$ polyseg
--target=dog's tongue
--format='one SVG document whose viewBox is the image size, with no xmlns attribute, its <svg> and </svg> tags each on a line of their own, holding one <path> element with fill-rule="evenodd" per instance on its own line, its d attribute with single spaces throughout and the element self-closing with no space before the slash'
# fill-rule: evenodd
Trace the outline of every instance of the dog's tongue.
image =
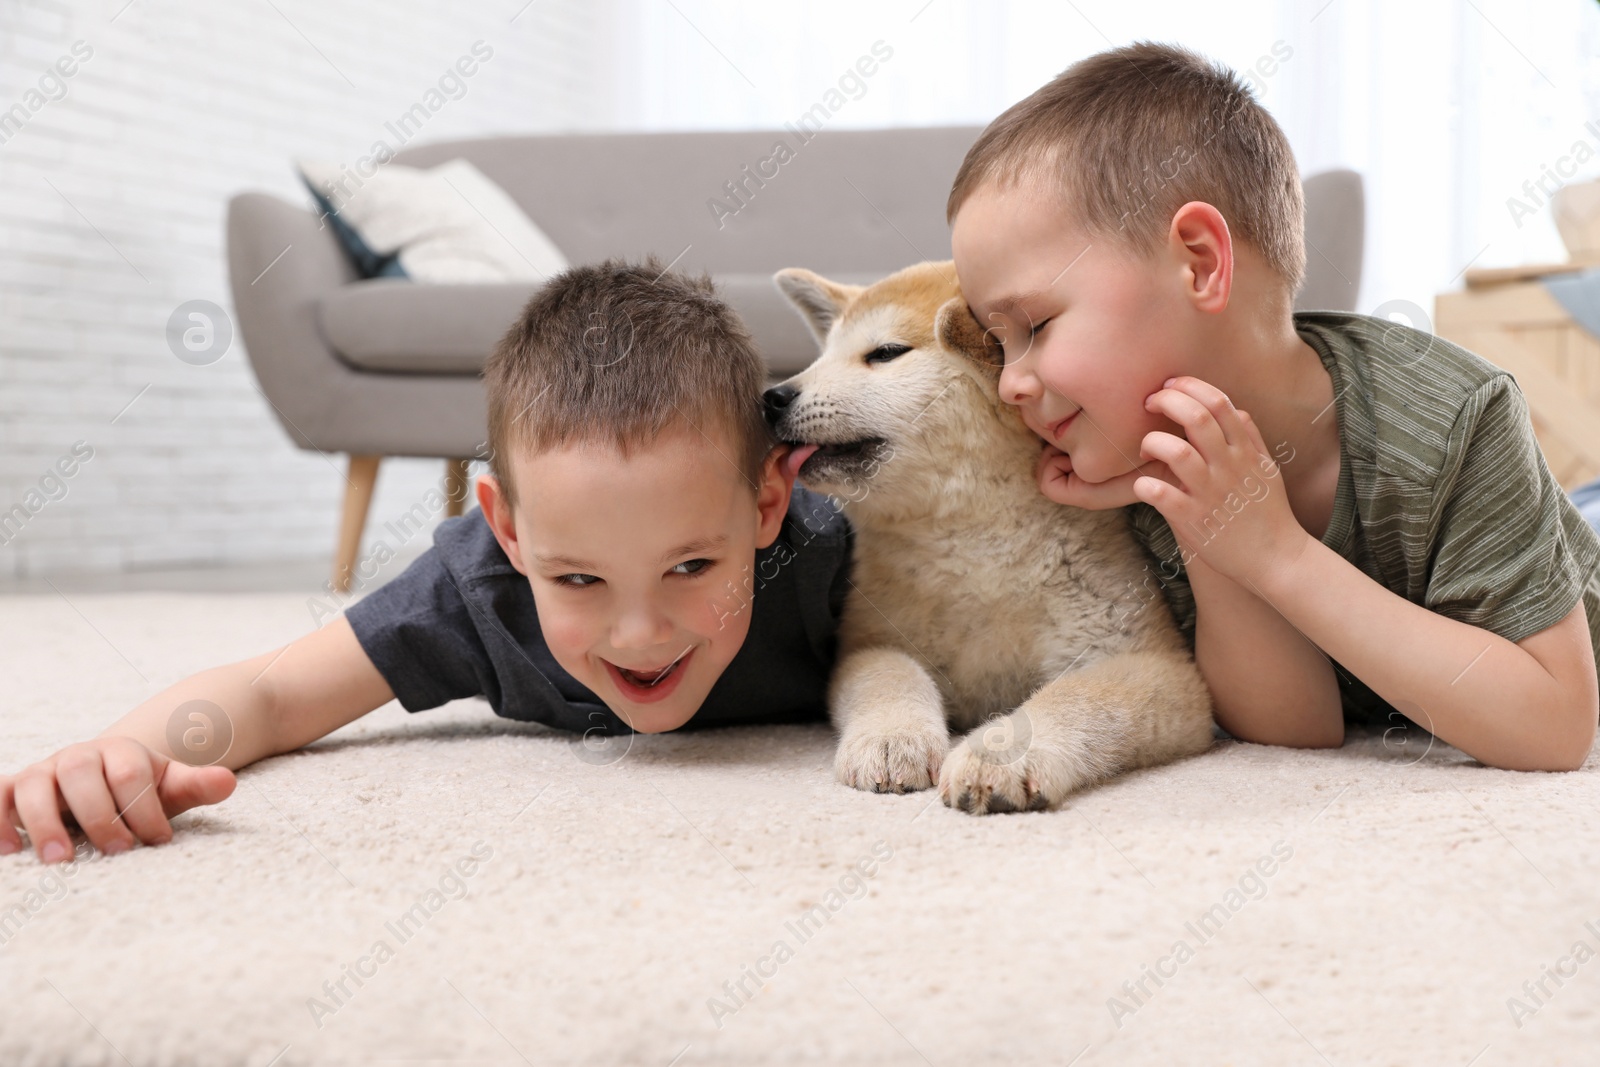
<svg viewBox="0 0 1600 1067">
<path fill-rule="evenodd" d="M 794 478 L 805 461 L 820 447 L 814 444 L 793 446 L 781 461 L 781 470 L 786 478 Z"/>
</svg>

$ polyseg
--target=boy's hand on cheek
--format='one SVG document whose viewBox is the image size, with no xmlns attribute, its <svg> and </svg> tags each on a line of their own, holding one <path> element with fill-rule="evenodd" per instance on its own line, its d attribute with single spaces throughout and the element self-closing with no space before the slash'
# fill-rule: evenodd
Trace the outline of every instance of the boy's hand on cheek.
<svg viewBox="0 0 1600 1067">
<path fill-rule="evenodd" d="M 1177 479 L 1173 483 L 1154 477 L 1139 478 L 1134 485 L 1137 497 L 1160 510 L 1186 554 L 1198 555 L 1210 568 L 1239 583 L 1297 557 L 1309 537 L 1291 511 L 1280 472 L 1250 415 L 1234 408 L 1227 395 L 1205 382 L 1185 376 L 1172 379 L 1145 401 L 1147 409 L 1164 415 L 1184 428 L 1187 440 L 1159 431 L 1144 436 L 1140 455 L 1160 459 Z"/>
<path fill-rule="evenodd" d="M 1134 483 L 1141 475 L 1175 481 L 1173 476 L 1160 461 L 1151 461 L 1123 475 L 1098 483 L 1088 482 L 1074 472 L 1068 455 L 1046 442 L 1035 469 L 1036 481 L 1042 494 L 1056 503 L 1093 510 L 1121 507 L 1137 502 L 1141 499 L 1134 491 Z"/>
</svg>

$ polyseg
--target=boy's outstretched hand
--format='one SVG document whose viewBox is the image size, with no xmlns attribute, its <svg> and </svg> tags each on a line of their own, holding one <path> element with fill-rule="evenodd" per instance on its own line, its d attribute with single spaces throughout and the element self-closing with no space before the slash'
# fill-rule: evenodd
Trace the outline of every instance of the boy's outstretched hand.
<svg viewBox="0 0 1600 1067">
<path fill-rule="evenodd" d="M 132 737 L 108 735 L 73 744 L 11 776 L 0 776 L 0 853 L 18 852 L 23 848 L 18 828 L 26 829 L 42 863 L 66 861 L 74 853 L 62 814 L 70 815 L 99 851 L 113 855 L 137 843 L 158 844 L 172 839 L 169 818 L 193 807 L 218 803 L 230 796 L 237 782 L 234 772 L 223 766 L 190 766 L 154 751 Z"/>
</svg>

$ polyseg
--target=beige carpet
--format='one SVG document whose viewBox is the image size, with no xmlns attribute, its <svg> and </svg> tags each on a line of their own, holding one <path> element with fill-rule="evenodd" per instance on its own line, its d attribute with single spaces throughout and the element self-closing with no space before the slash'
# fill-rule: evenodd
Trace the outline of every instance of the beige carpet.
<svg viewBox="0 0 1600 1067">
<path fill-rule="evenodd" d="M 973 818 L 918 796 L 873 797 L 834 784 L 827 728 L 762 728 L 637 738 L 626 753 L 589 753 L 566 736 L 498 719 L 471 701 L 411 716 L 393 704 L 306 750 L 247 768 L 228 802 L 179 817 L 172 843 L 46 871 L 30 853 L 0 859 L 0 1064 L 729 1064 L 779 1063 L 904 1064 L 1592 1064 L 1600 1054 L 1600 763 L 1568 776 L 1491 771 L 1440 745 L 1425 753 L 1362 735 L 1337 752 L 1305 753 L 1228 743 L 1184 764 L 1134 775 L 1084 795 L 1065 811 Z M 145 696 L 192 670 L 256 653 L 310 628 L 303 596 L 141 594 L 0 599 L 0 670 L 5 678 L 0 770 L 8 771 L 99 729 Z"/>
</svg>

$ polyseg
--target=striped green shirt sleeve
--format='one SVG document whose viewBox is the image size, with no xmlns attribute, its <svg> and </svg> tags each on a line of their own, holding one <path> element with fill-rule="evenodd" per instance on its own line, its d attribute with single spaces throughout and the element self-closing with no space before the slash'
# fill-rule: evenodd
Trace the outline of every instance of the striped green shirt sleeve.
<svg viewBox="0 0 1600 1067">
<path fill-rule="evenodd" d="M 1322 542 L 1392 592 L 1438 613 L 1517 642 L 1558 622 L 1581 600 L 1586 607 L 1592 646 L 1600 663 L 1600 539 L 1557 483 L 1534 436 L 1525 397 L 1510 374 L 1455 344 L 1386 320 L 1335 312 L 1296 313 L 1298 334 L 1319 354 L 1333 381 L 1339 430 L 1341 467 L 1333 514 Z M 1151 573 L 1192 647 L 1197 614 L 1175 537 L 1155 508 L 1137 503 L 1129 508 L 1130 525 L 1150 555 Z M 1335 661 L 1346 719 L 1392 723 L 1396 710 Z"/>
</svg>

